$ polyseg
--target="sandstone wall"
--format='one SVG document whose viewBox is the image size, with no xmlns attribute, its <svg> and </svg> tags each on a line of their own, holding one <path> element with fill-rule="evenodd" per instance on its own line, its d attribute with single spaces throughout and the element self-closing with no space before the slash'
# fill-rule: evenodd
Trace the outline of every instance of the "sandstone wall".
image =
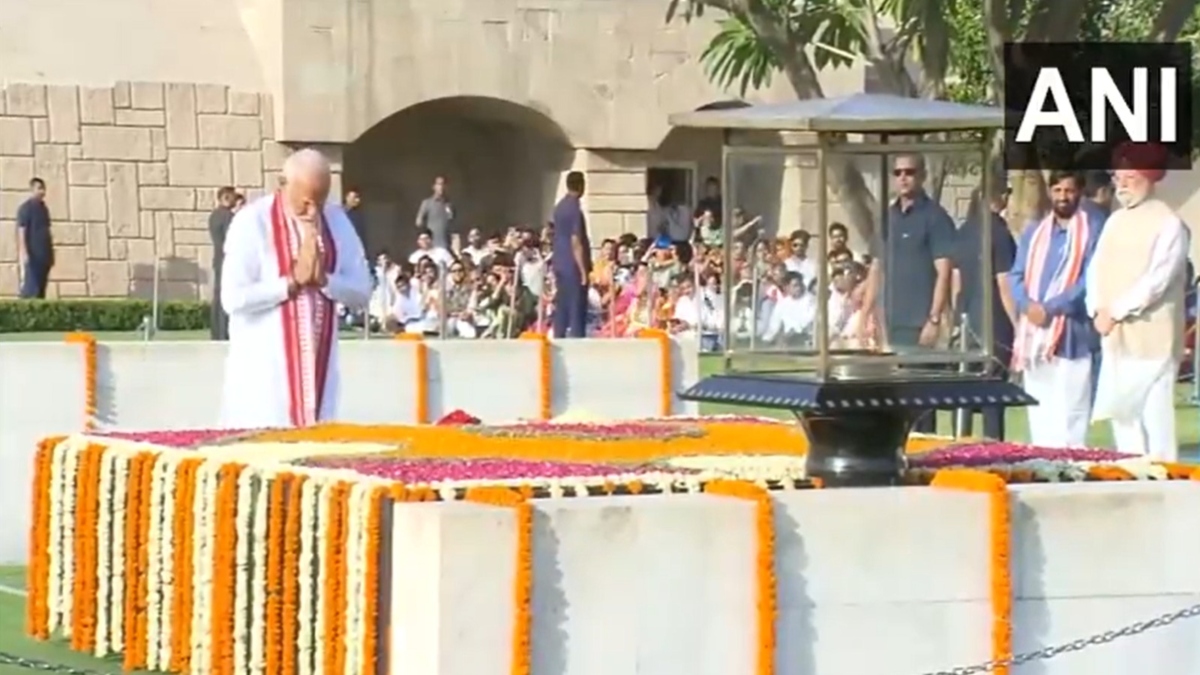
<svg viewBox="0 0 1200 675">
<path fill-rule="evenodd" d="M 46 180 L 57 258 L 48 292 L 51 297 L 150 295 L 156 263 L 161 273 L 161 292 L 165 298 L 206 298 L 212 252 L 206 223 L 218 187 L 231 184 L 251 197 L 261 192 L 284 151 L 275 144 L 271 97 L 210 84 L 119 82 L 111 87 L 8 84 L 0 97 L 0 296 L 14 296 L 18 288 L 16 209 L 25 198 L 28 180 L 35 175 Z"/>
</svg>

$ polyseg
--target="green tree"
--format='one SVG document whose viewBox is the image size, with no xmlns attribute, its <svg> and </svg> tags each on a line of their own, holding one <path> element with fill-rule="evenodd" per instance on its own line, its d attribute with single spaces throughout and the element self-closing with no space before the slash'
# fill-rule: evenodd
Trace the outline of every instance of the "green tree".
<svg viewBox="0 0 1200 675">
<path fill-rule="evenodd" d="M 767 86 L 775 75 L 784 75 L 798 99 L 824 97 L 817 71 L 860 61 L 874 69 L 886 91 L 897 95 L 1001 103 L 1003 88 L 1003 44 L 1009 41 L 1064 42 L 1086 39 L 1171 41 L 1181 37 L 1197 40 L 1197 0 L 668 0 L 668 20 L 678 15 L 690 20 L 711 9 L 721 13 L 718 29 L 701 58 L 715 84 L 745 92 Z M 858 230 L 865 235 L 873 230 L 872 198 L 859 171 L 849 162 L 835 166 L 829 182 Z M 1041 193 L 1040 175 L 1029 175 L 1024 182 L 1033 184 L 1033 191 L 1014 184 L 1023 201 L 1036 200 Z"/>
</svg>

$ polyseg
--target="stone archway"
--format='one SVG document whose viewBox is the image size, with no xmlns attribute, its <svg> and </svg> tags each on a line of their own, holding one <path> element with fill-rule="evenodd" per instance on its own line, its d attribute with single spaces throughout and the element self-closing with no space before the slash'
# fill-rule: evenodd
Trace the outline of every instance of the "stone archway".
<svg viewBox="0 0 1200 675">
<path fill-rule="evenodd" d="M 386 249 L 396 258 L 412 248 L 415 216 L 421 200 L 428 196 L 435 176 L 445 176 L 457 211 L 455 230 L 464 235 L 469 228 L 478 227 L 485 232 L 499 232 L 516 223 L 537 226 L 551 214 L 562 172 L 570 168 L 573 148 L 565 133 L 554 121 L 536 110 L 508 101 L 486 97 L 465 96 L 430 100 L 397 112 L 375 125 L 344 150 L 344 187 L 359 189 L 363 197 L 370 254 Z"/>
</svg>

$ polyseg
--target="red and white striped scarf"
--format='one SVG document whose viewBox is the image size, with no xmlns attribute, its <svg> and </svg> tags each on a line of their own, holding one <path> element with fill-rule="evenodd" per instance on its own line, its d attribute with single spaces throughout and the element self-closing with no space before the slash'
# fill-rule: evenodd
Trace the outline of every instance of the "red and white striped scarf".
<svg viewBox="0 0 1200 675">
<path fill-rule="evenodd" d="M 1080 207 L 1065 226 L 1067 237 L 1064 252 L 1047 287 L 1038 292 L 1056 219 L 1052 213 L 1042 220 L 1033 234 L 1025 263 L 1024 284 L 1030 301 L 1042 303 L 1061 294 L 1076 283 L 1082 275 L 1085 252 L 1089 244 L 1090 232 L 1085 211 Z M 1036 326 L 1023 314 L 1018 320 L 1013 348 L 1012 370 L 1019 371 L 1053 359 L 1065 332 L 1066 317 L 1061 315 L 1051 317 L 1047 327 Z"/>
<path fill-rule="evenodd" d="M 298 427 L 308 426 L 318 422 L 325 391 L 336 322 L 334 302 L 318 289 L 306 288 L 282 305 L 284 349 L 289 397 L 289 415 L 291 423 Z M 282 194 L 276 192 L 271 211 L 272 235 L 280 274 L 290 276 L 301 245 L 301 232 L 298 224 L 285 213 Z M 332 274 L 336 265 L 336 247 L 327 222 L 322 212 L 318 242 L 318 253 L 321 264 L 327 275 Z"/>
</svg>

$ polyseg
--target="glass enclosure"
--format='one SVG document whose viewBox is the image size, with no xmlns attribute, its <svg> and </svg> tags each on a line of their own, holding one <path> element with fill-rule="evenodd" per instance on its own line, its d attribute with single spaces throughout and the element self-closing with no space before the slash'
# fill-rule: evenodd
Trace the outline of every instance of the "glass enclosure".
<svg viewBox="0 0 1200 675">
<path fill-rule="evenodd" d="M 742 139 L 724 148 L 723 248 L 719 268 L 724 311 L 722 341 L 728 370 L 809 372 L 821 377 L 841 377 L 875 366 L 935 372 L 978 370 L 998 355 L 992 337 L 1007 316 L 996 290 L 995 254 L 1012 255 L 1000 237 L 1006 236 L 1003 214 L 1007 189 L 988 174 L 986 133 L 977 142 L 933 142 L 918 136 L 873 136 L 869 142 L 839 141 L 838 136 L 809 134 L 797 140 L 773 134 L 764 139 Z"/>
</svg>

